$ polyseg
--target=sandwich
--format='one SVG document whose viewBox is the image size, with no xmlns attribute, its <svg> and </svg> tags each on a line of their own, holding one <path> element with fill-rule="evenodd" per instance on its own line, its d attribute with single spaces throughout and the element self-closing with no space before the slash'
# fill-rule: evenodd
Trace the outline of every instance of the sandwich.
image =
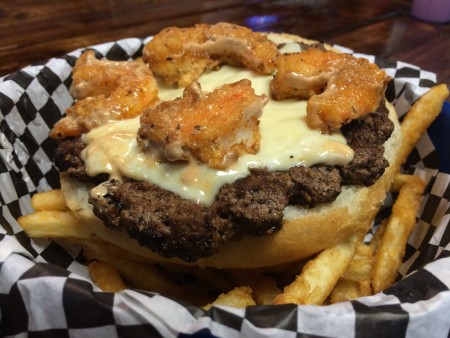
<svg viewBox="0 0 450 338">
<path fill-rule="evenodd" d="M 76 100 L 50 134 L 58 143 L 54 162 L 60 171 L 61 187 L 67 204 L 90 238 L 103 240 L 133 257 L 144 261 L 226 269 L 268 268 L 302 260 L 357 234 L 364 236 L 383 202 L 401 162 L 399 155 L 402 134 L 394 108 L 383 96 L 390 78 L 385 72 L 367 60 L 342 53 L 327 45 L 292 35 L 254 32 L 247 28 L 224 23 L 214 25 L 202 24 L 187 28 L 171 27 L 160 32 L 144 47 L 142 60 L 121 62 L 98 60 L 92 51 L 85 52 L 75 64 L 71 92 Z"/>
</svg>

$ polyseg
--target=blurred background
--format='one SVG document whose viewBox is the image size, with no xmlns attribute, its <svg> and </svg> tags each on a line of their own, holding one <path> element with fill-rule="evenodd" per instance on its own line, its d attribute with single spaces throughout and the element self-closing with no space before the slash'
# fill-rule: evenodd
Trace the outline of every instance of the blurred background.
<svg viewBox="0 0 450 338">
<path fill-rule="evenodd" d="M 450 23 L 444 18 L 443 22 L 429 22 L 417 17 L 417 13 L 426 15 L 431 3 L 436 2 L 450 6 L 450 0 L 419 0 L 427 3 L 416 9 L 416 17 L 411 16 L 412 0 L 280 0 L 276 1 L 246 0 L 203 1 L 199 0 L 180 1 L 168 0 L 63 0 L 17 0 L 0 2 L 0 77 L 24 66 L 86 46 L 127 37 L 147 37 L 168 26 L 188 26 L 199 22 L 210 23 L 225 21 L 247 26 L 258 31 L 270 31 L 291 33 L 347 47 L 359 52 L 373 54 L 384 58 L 404 61 L 436 73 L 440 82 L 450 83 Z"/>
</svg>

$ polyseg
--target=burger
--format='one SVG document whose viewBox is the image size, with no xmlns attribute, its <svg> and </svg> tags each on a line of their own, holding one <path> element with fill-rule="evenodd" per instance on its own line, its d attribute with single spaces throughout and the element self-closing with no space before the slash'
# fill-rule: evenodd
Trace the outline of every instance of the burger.
<svg viewBox="0 0 450 338">
<path fill-rule="evenodd" d="M 76 99 L 75 105 L 67 110 L 67 115 L 52 129 L 51 136 L 59 141 L 54 162 L 60 171 L 61 185 L 68 207 L 91 232 L 92 238 L 101 239 L 139 259 L 155 262 L 231 269 L 271 267 L 304 259 L 357 233 L 367 233 L 399 166 L 398 150 L 402 137 L 394 108 L 383 98 L 389 77 L 373 63 L 334 50 L 331 46 L 292 35 L 254 32 L 246 28 L 225 23 L 214 25 L 202 24 L 187 28 L 169 28 L 156 35 L 144 48 L 142 60 L 118 62 L 97 60 L 92 52 L 83 54 L 74 69 L 71 92 Z"/>
</svg>

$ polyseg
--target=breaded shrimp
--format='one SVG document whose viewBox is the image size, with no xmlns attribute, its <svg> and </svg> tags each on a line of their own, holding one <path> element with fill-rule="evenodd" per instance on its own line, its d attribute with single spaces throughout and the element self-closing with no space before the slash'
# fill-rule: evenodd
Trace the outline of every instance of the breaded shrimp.
<svg viewBox="0 0 450 338">
<path fill-rule="evenodd" d="M 161 102 L 158 106 L 146 110 L 141 117 L 141 125 L 138 131 L 138 144 L 145 150 L 154 152 L 165 160 L 172 161 L 184 161 L 194 159 L 204 162 L 210 167 L 218 169 L 225 169 L 236 161 L 239 156 L 249 153 L 253 154 L 259 151 L 260 142 L 259 121 L 263 108 L 268 101 L 267 95 L 256 96 L 249 80 L 244 79 L 234 83 L 224 85 L 208 94 L 203 94 L 199 84 L 195 82 L 185 89 L 183 96 L 172 101 Z"/>
<path fill-rule="evenodd" d="M 117 61 L 97 60 L 93 51 L 86 51 L 78 59 L 73 70 L 73 82 L 70 89 L 71 95 L 77 100 L 75 104 L 66 110 L 66 117 L 57 122 L 49 135 L 53 138 L 61 138 L 76 137 L 94 128 L 107 122 L 130 118 L 138 115 L 146 108 L 150 106 L 157 97 L 158 91 L 156 82 L 150 69 L 143 62 L 131 61 Z"/>
<path fill-rule="evenodd" d="M 243 66 L 262 74 L 272 74 L 275 70 L 275 60 L 279 54 L 276 44 L 271 41 L 263 34 L 254 32 L 247 28 L 227 23 L 219 23 L 215 25 L 200 24 L 187 28 L 172 27 L 163 30 L 158 34 L 143 48 L 143 60 L 148 63 L 152 71 L 163 78 L 167 84 L 185 88 L 194 81 L 204 72 L 211 69 L 215 69 L 222 64 L 226 64 L 234 66 Z"/>
<path fill-rule="evenodd" d="M 376 65 L 363 58 L 357 58 L 347 54 L 342 54 L 331 51 L 323 51 L 315 48 L 311 48 L 299 53 L 282 55 L 277 60 L 277 71 L 274 79 L 271 83 L 271 95 L 273 99 L 280 100 L 288 98 L 309 99 L 307 103 L 307 117 L 306 121 L 309 127 L 319 129 L 325 133 L 329 133 L 340 128 L 344 124 L 368 113 L 374 112 L 384 98 L 385 90 L 390 77 Z"/>
</svg>

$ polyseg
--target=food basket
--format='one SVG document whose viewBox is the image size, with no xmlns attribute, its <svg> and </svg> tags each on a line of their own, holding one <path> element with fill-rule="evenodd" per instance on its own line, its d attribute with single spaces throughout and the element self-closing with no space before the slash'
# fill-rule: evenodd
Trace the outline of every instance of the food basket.
<svg viewBox="0 0 450 338">
<path fill-rule="evenodd" d="M 450 106 L 446 103 L 440 116 L 421 139 L 409 157 L 403 171 L 418 175 L 427 181 L 427 190 L 417 214 L 417 225 L 408 242 L 405 257 L 396 284 L 383 292 L 372 296 L 326 306 L 278 305 L 249 307 L 245 309 L 216 306 L 207 311 L 185 302 L 141 290 L 129 289 L 116 293 L 102 292 L 91 282 L 79 247 L 45 239 L 30 239 L 16 222 L 17 217 L 31 212 L 30 197 L 36 192 L 59 187 L 58 172 L 52 164 L 55 142 L 47 137 L 51 127 L 74 101 L 69 93 L 72 68 L 82 49 L 33 65 L 0 78 L 0 188 L 0 204 L 0 336 L 61 337 L 191 337 L 239 337 L 267 337 L 271 336 L 296 337 L 447 337 L 450 331 L 450 167 Z M 393 78 L 388 87 L 386 96 L 395 106 L 401 119 L 412 103 L 435 83 L 436 75 L 415 66 L 398 61 L 391 61 L 368 55 L 354 54 L 365 57 L 379 65 Z M 113 60 L 123 60 L 140 57 L 144 45 L 149 39 L 129 38 L 90 47 L 100 56 Z M 389 209 L 389 197 L 384 207 Z"/>
</svg>

